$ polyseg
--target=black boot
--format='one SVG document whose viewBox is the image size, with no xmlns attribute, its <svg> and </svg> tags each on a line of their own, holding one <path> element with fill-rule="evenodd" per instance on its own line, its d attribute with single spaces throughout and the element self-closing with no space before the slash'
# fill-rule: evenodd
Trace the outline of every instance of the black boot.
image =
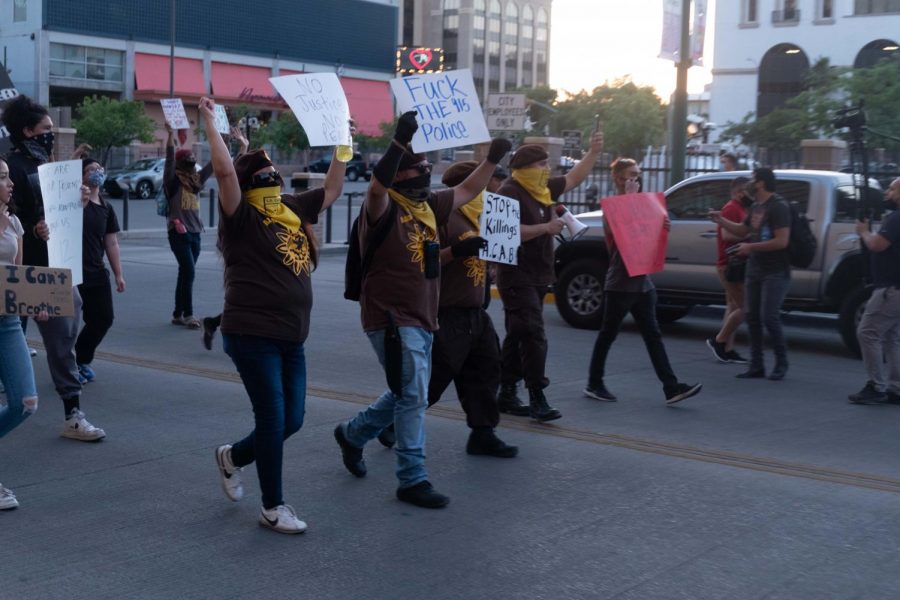
<svg viewBox="0 0 900 600">
<path fill-rule="evenodd" d="M 528 389 L 530 401 L 529 411 L 531 418 L 541 422 L 549 421 L 561 418 L 561 413 L 556 409 L 549 406 L 541 387 L 532 387 Z"/>
<path fill-rule="evenodd" d="M 500 392 L 498 396 L 498 408 L 500 412 L 516 416 L 528 416 L 530 411 L 528 406 L 524 405 L 518 397 L 516 384 L 502 384 Z"/>
<path fill-rule="evenodd" d="M 507 444 L 498 438 L 491 427 L 477 427 L 472 430 L 469 437 L 466 448 L 466 452 L 471 455 L 482 455 L 506 458 L 511 458 L 516 456 L 518 452 L 518 448 Z"/>
</svg>

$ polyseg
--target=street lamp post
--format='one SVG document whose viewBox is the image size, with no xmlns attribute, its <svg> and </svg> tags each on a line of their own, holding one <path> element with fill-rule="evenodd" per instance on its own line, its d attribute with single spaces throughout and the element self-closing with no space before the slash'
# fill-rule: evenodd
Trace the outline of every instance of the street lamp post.
<svg viewBox="0 0 900 600">
<path fill-rule="evenodd" d="M 691 0 L 682 0 L 680 48 L 677 68 L 676 89 L 674 94 L 670 125 L 672 152 L 672 159 L 669 185 L 672 185 L 684 179 L 685 169 L 686 126 L 687 114 L 687 87 L 688 71 L 691 66 L 690 31 L 690 18 Z"/>
</svg>

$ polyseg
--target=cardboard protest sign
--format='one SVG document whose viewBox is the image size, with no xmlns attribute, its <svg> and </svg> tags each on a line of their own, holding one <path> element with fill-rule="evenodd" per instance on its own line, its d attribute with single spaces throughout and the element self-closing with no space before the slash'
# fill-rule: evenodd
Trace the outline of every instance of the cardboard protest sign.
<svg viewBox="0 0 900 600">
<path fill-rule="evenodd" d="M 5 68 L 0 68 L 0 114 L 2 114 L 3 109 L 8 102 L 19 95 L 10 78 Z M 0 126 L 0 157 L 9 152 L 12 148 L 9 138 L 9 133 L 4 126 Z"/>
<path fill-rule="evenodd" d="M 167 123 L 175 130 L 186 129 L 190 129 L 190 124 L 181 99 L 179 98 L 160 99 L 161 106 Z"/>
<path fill-rule="evenodd" d="M 458 147 L 490 141 L 490 136 L 469 69 L 464 69 L 430 74 L 412 75 L 390 81 L 399 112 L 417 111 L 418 129 L 412 141 L 413 150 L 418 153 L 447 148 Z"/>
<path fill-rule="evenodd" d="M 308 73 L 296 74 L 270 78 L 269 81 L 289 106 L 302 126 L 312 147 L 341 145 L 352 146 L 352 142 L 349 122 L 350 116 L 349 105 L 336 73 Z"/>
<path fill-rule="evenodd" d="M 215 127 L 218 132 L 226 135 L 230 133 L 230 126 L 227 114 L 224 106 L 217 104 L 215 106 Z"/>
<path fill-rule="evenodd" d="M 45 311 L 52 317 L 74 316 L 73 293 L 73 286 L 70 269 L 46 267 L 11 265 L 1 265 L 0 270 L 0 297 L 2 297 L 2 308 L 0 314 L 36 317 L 41 311 Z"/>
<path fill-rule="evenodd" d="M 480 236 L 487 240 L 488 244 L 487 249 L 480 251 L 479 258 L 489 261 L 504 264 L 517 265 L 517 250 L 521 244 L 520 225 L 520 206 L 518 200 L 485 191 L 484 196 L 484 205 L 480 219 Z"/>
<path fill-rule="evenodd" d="M 83 215 L 84 211 L 81 200 L 82 168 L 82 160 L 71 160 L 43 164 L 38 167 L 38 172 L 44 208 L 44 218 L 49 228 L 50 237 L 47 243 L 49 265 L 58 268 L 66 268 L 71 270 L 71 285 L 78 285 L 82 283 L 82 259 Z"/>
<path fill-rule="evenodd" d="M 603 199 L 601 204 L 606 224 L 612 231 L 615 242 L 620 252 L 629 275 L 633 277 L 662 271 L 664 267 L 668 233 L 664 227 L 664 222 L 667 215 L 664 193 L 638 193 L 610 197 Z"/>
</svg>

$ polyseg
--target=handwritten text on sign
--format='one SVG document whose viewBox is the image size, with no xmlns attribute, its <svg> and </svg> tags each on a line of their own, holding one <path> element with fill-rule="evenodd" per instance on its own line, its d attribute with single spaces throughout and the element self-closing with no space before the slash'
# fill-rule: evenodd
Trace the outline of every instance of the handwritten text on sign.
<svg viewBox="0 0 900 600">
<path fill-rule="evenodd" d="M 417 111 L 418 129 L 412 140 L 412 148 L 418 153 L 490 141 L 490 137 L 475 89 L 470 70 L 464 69 L 431 74 L 415 75 L 391 80 L 391 86 L 400 112 Z"/>
<path fill-rule="evenodd" d="M 601 204 L 606 225 L 611 228 L 616 245 L 620 252 L 629 275 L 633 277 L 663 271 L 668 234 L 663 225 L 666 217 L 665 196 L 661 193 L 639 193 L 609 197 L 602 200 Z"/>
<path fill-rule="evenodd" d="M 172 128 L 177 130 L 184 129 L 190 129 L 190 124 L 181 99 L 179 98 L 171 98 L 169 99 L 161 99 L 160 102 L 166 121 Z"/>
<path fill-rule="evenodd" d="M 479 257 L 484 260 L 513 265 L 517 264 L 517 251 L 521 243 L 520 226 L 520 206 L 518 200 L 495 194 L 484 192 L 484 205 L 480 219 L 480 234 L 488 243 L 487 249 L 481 251 Z"/>
<path fill-rule="evenodd" d="M 82 283 L 82 260 L 83 216 L 84 210 L 81 202 L 82 160 L 71 160 L 43 164 L 38 167 L 38 172 L 43 200 L 45 219 L 50 231 L 50 237 L 47 243 L 49 266 L 71 270 L 71 285 L 78 285 Z"/>
<path fill-rule="evenodd" d="M 305 131 L 311 147 L 320 146 L 352 145 L 349 122 L 350 116 L 349 105 L 336 73 L 310 73 L 269 78 L 271 84 L 288 104 Z"/>
<path fill-rule="evenodd" d="M 215 108 L 215 120 L 214 124 L 217 131 L 222 134 L 230 134 L 230 127 L 227 113 L 224 106 L 216 103 Z"/>
<path fill-rule="evenodd" d="M 45 310 L 51 317 L 74 316 L 73 287 L 70 270 L 64 269 L 31 266 L 3 265 L 0 269 L 0 293 L 2 293 L 2 315 L 36 316 Z"/>
</svg>

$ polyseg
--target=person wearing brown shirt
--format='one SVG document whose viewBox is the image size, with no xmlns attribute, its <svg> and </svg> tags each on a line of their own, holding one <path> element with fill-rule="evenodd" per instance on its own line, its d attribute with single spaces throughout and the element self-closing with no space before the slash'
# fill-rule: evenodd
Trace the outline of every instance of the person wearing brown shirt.
<svg viewBox="0 0 900 600">
<path fill-rule="evenodd" d="M 547 403 L 543 390 L 550 382 L 545 373 L 547 343 L 542 315 L 544 296 L 555 278 L 553 263 L 553 239 L 563 228 L 552 207 L 562 194 L 580 185 L 591 171 L 603 147 L 603 134 L 596 130 L 592 136 L 589 150 L 581 161 L 564 176 L 550 178 L 549 155 L 541 145 L 527 144 L 517 149 L 510 162 L 511 176 L 497 193 L 520 201 L 522 246 L 518 250 L 518 265 L 498 265 L 497 284 L 504 307 L 506 335 L 502 348 L 501 392 L 499 398 L 500 411 L 519 416 L 529 415 L 534 419 L 542 422 L 561 418 L 561 413 Z M 516 395 L 517 382 L 524 378 L 529 395 L 529 406 L 524 406 Z"/>
<path fill-rule="evenodd" d="M 225 304 L 221 325 L 224 349 L 236 366 L 252 404 L 255 429 L 237 443 L 218 446 L 215 455 L 226 497 L 236 502 L 244 496 L 240 469 L 255 462 L 262 495 L 262 509 L 257 522 L 278 532 L 294 534 L 305 531 L 306 525 L 282 498 L 282 466 L 284 441 L 302 426 L 305 411 L 306 375 L 304 344 L 308 334 L 312 301 L 311 273 L 316 264 L 317 252 L 311 225 L 317 222 L 318 214 L 328 208 L 341 193 L 346 165 L 333 159 L 322 187 L 297 195 L 281 194 L 282 180 L 265 151 L 259 149 L 243 154 L 233 162 L 224 141 L 214 128 L 215 105 L 210 98 L 201 99 L 200 106 L 212 155 L 212 163 L 219 185 L 220 247 L 225 265 Z"/>
<path fill-rule="evenodd" d="M 452 211 L 474 199 L 486 186 L 496 165 L 510 149 L 510 143 L 502 138 L 493 141 L 486 160 L 460 185 L 437 193 L 431 192 L 431 165 L 423 155 L 414 154 L 408 145 L 418 127 L 415 110 L 400 116 L 392 143 L 374 170 L 360 218 L 360 246 L 363 253 L 379 227 L 387 225 L 388 233 L 375 252 L 362 284 L 361 303 L 362 325 L 385 371 L 389 389 L 372 404 L 349 421 L 335 426 L 334 435 L 340 447 L 345 467 L 358 478 L 366 475 L 363 446 L 393 422 L 395 430 L 399 500 L 427 508 L 443 508 L 450 499 L 434 490 L 425 468 L 425 435 L 424 420 L 431 363 L 432 336 L 437 327 L 439 283 L 439 228 L 445 225 Z"/>
</svg>

